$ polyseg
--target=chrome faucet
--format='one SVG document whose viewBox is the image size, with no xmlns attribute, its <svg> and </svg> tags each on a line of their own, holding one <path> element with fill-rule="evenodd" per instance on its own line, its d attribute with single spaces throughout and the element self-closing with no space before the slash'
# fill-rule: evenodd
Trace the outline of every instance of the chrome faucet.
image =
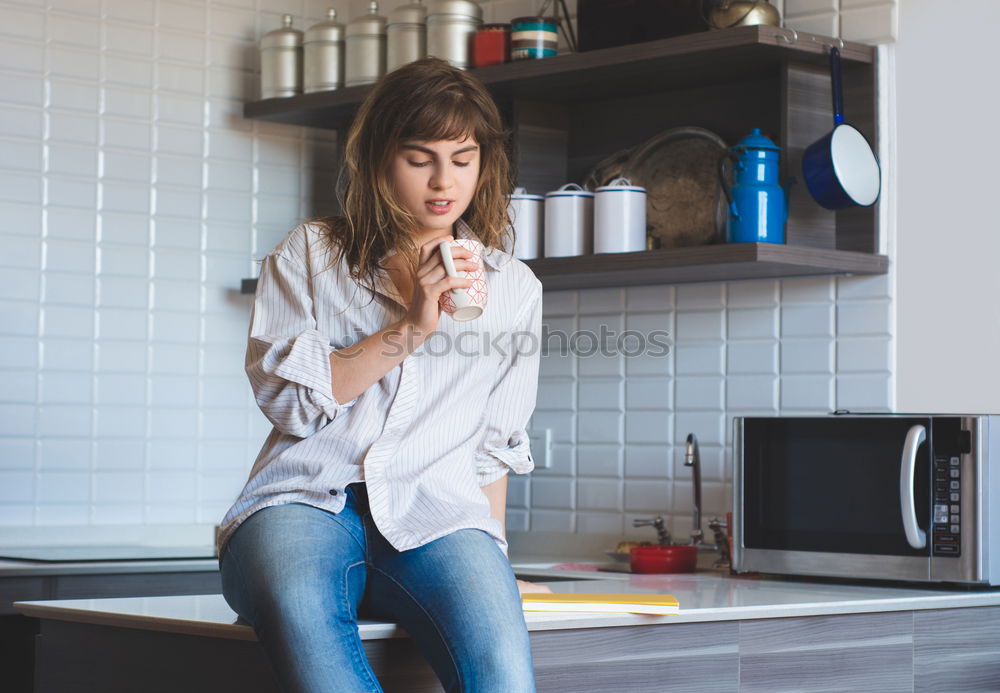
<svg viewBox="0 0 1000 693">
<path fill-rule="evenodd" d="M 672 538 L 669 531 L 666 527 L 665 522 L 662 516 L 657 516 L 656 518 L 650 519 L 633 519 L 633 527 L 653 526 L 657 530 L 659 545 L 668 546 L 672 544 Z"/>
<path fill-rule="evenodd" d="M 701 470 L 700 455 L 697 438 L 694 433 L 689 433 L 687 437 L 684 461 L 684 465 L 693 468 L 693 481 L 694 503 L 692 519 L 692 527 L 690 544 L 701 544 L 703 540 L 703 533 L 701 527 Z"/>
</svg>

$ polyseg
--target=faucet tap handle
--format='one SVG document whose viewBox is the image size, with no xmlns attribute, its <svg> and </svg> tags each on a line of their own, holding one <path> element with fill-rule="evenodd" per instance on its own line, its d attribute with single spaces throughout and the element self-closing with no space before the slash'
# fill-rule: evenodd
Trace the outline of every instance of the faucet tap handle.
<svg viewBox="0 0 1000 693">
<path fill-rule="evenodd" d="M 720 552 L 720 558 L 714 563 L 715 567 L 731 567 L 731 555 L 729 539 L 727 533 L 728 527 L 728 523 L 716 517 L 711 519 L 708 524 L 709 528 L 713 531 L 716 543 Z"/>
<path fill-rule="evenodd" d="M 662 515 L 652 519 L 637 518 L 633 520 L 633 527 L 653 526 L 656 530 L 658 535 L 658 540 L 661 545 L 668 545 L 672 543 L 672 538 L 670 533 L 667 529 Z"/>
</svg>

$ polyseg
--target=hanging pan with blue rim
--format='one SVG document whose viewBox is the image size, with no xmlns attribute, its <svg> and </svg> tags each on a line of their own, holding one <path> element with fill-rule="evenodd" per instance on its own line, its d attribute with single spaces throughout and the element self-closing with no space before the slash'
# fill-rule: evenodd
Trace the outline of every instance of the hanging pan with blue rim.
<svg viewBox="0 0 1000 693">
<path fill-rule="evenodd" d="M 870 206 L 876 202 L 880 193 L 880 165 L 864 135 L 856 128 L 844 122 L 841 77 L 840 52 L 836 46 L 830 50 L 831 75 L 833 96 L 834 128 L 830 133 L 810 145 L 805 151 L 802 162 L 805 183 L 813 198 L 824 208 L 835 210 L 858 206 Z"/>
</svg>

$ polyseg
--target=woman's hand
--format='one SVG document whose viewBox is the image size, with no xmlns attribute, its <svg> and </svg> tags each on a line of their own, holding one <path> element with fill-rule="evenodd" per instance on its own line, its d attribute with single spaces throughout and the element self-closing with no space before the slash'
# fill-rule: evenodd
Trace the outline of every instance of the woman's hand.
<svg viewBox="0 0 1000 693">
<path fill-rule="evenodd" d="M 525 581 L 517 579 L 517 584 L 520 594 L 531 592 L 546 592 L 551 593 L 552 589 L 548 586 Z"/>
<path fill-rule="evenodd" d="M 472 285 L 472 280 L 466 277 L 452 277 L 447 274 L 438 246 L 445 240 L 455 240 L 452 235 L 442 235 L 422 245 L 419 249 L 419 257 L 417 275 L 413 288 L 409 310 L 403 320 L 415 327 L 424 340 L 435 331 L 442 311 L 439 302 L 441 294 L 445 291 L 453 289 L 463 289 Z M 470 271 L 478 268 L 478 264 L 470 259 L 474 253 L 463 246 L 453 246 L 451 250 L 456 271 Z"/>
</svg>

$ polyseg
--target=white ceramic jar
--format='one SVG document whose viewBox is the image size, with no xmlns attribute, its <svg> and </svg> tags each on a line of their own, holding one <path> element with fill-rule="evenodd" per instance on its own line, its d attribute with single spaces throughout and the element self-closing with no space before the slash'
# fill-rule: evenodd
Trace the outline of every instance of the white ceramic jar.
<svg viewBox="0 0 1000 693">
<path fill-rule="evenodd" d="M 508 207 L 510 219 L 515 231 L 514 256 L 519 259 L 526 260 L 542 257 L 543 245 L 544 211 L 544 197 L 540 195 L 528 194 L 524 187 L 517 187 L 509 197 Z"/>
<path fill-rule="evenodd" d="M 576 183 L 569 183 L 562 186 L 557 190 L 546 193 L 545 198 L 544 233 L 544 245 L 545 257 L 556 257 L 575 256 L 591 254 L 593 246 L 593 211 L 594 193 L 585 190 Z"/>
<path fill-rule="evenodd" d="M 646 191 L 644 187 L 632 185 L 627 178 L 616 178 L 607 185 L 599 187 L 595 190 L 594 208 L 594 253 L 609 253 L 642 251 L 646 249 Z"/>
</svg>

